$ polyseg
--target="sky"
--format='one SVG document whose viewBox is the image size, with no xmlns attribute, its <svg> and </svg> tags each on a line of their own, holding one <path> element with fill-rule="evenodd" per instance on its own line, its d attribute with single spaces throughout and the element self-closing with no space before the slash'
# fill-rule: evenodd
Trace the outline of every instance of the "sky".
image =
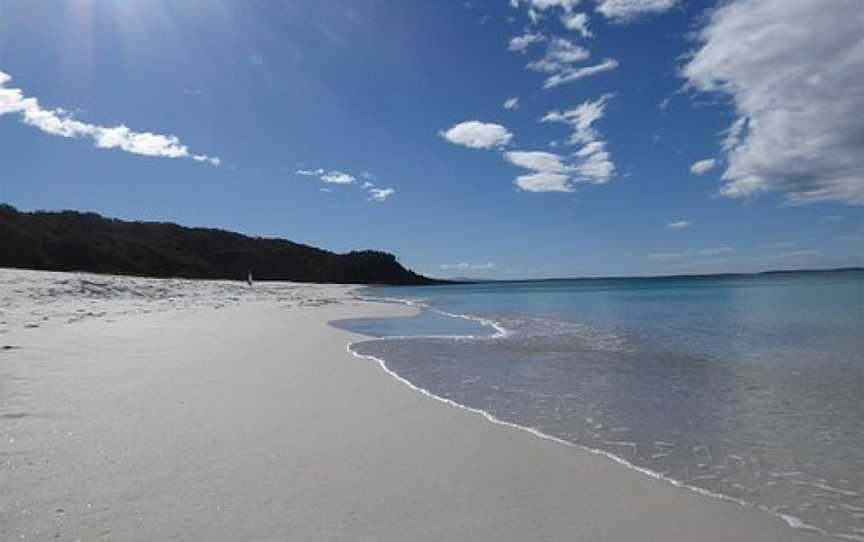
<svg viewBox="0 0 864 542">
<path fill-rule="evenodd" d="M 391 251 L 409 268 L 436 277 L 533 278 L 762 271 L 768 269 L 864 266 L 864 4 L 859 0 L 438 0 L 242 0 L 0 0 L 0 200 L 23 210 L 81 210 L 124 219 L 167 221 L 288 239 L 339 252 L 368 248 Z"/>
</svg>

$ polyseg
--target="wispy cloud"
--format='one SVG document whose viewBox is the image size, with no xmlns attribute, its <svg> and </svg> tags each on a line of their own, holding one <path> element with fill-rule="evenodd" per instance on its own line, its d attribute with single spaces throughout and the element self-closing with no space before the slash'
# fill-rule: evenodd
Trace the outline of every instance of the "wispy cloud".
<svg viewBox="0 0 864 542">
<path fill-rule="evenodd" d="M 577 179 L 598 184 L 602 184 L 609 181 L 614 175 L 616 169 L 610 153 L 606 149 L 607 142 L 601 139 L 593 124 L 603 118 L 608 102 L 613 98 L 613 94 L 606 94 L 595 100 L 587 100 L 574 108 L 562 112 L 557 110 L 548 112 L 540 122 L 554 122 L 568 124 L 573 130 L 568 142 L 572 145 L 580 145 L 580 148 L 572 155 L 573 166 Z"/>
<path fill-rule="evenodd" d="M 697 161 L 690 166 L 690 172 L 696 175 L 702 175 L 715 168 L 717 161 L 712 158 Z"/>
<path fill-rule="evenodd" d="M 498 124 L 490 123 L 485 123 L 478 121 L 466 121 L 457 124 L 445 131 L 439 132 L 439 135 L 451 143 L 477 149 L 488 149 L 496 147 L 502 147 L 508 144 L 513 136 L 507 128 Z"/>
<path fill-rule="evenodd" d="M 391 188 L 379 188 L 369 187 L 370 198 L 373 200 L 379 202 L 383 202 L 394 194 L 395 194 L 395 190 Z"/>
<path fill-rule="evenodd" d="M 525 34 L 511 38 L 508 45 L 508 51 L 523 53 L 533 44 L 542 42 L 546 40 L 546 38 L 543 34 L 526 32 Z"/>
<path fill-rule="evenodd" d="M 520 105 L 518 97 L 511 97 L 504 102 L 503 107 L 508 110 L 518 109 Z"/>
<path fill-rule="evenodd" d="M 690 88 L 730 96 L 737 115 L 721 143 L 727 158 L 720 195 L 736 198 L 746 197 L 769 191 L 781 192 L 790 204 L 832 201 L 864 206 L 864 153 L 862 149 L 861 98 L 864 91 L 864 39 L 861 1 L 839 0 L 827 5 L 809 0 L 736 0 L 721 3 L 699 34 L 699 46 L 682 70 Z"/>
<path fill-rule="evenodd" d="M 320 168 L 315 170 L 302 169 L 295 171 L 295 175 L 306 176 L 319 176 L 319 177 L 325 173 L 323 169 Z"/>
<path fill-rule="evenodd" d="M 579 65 L 590 57 L 590 52 L 585 48 L 574 43 L 570 39 L 555 37 L 548 42 L 544 56 L 540 59 L 529 63 L 525 66 L 530 70 L 548 74 L 542 88 L 547 89 L 588 77 L 599 73 L 617 68 L 619 63 L 613 59 L 607 59 L 599 64 L 591 66 L 581 66 Z"/>
<path fill-rule="evenodd" d="M 182 144 L 177 136 L 134 131 L 123 125 L 108 127 L 82 122 L 76 119 L 70 112 L 60 108 L 46 109 L 41 106 L 37 98 L 25 96 L 21 89 L 7 87 L 6 84 L 13 78 L 0 70 L 0 116 L 7 114 L 17 114 L 23 123 L 55 136 L 79 139 L 84 138 L 92 140 L 97 148 L 118 149 L 134 154 L 155 157 L 191 159 L 217 166 L 221 163 L 219 157 L 191 153 L 186 145 Z"/>
<path fill-rule="evenodd" d="M 352 184 L 356 182 L 356 179 L 353 175 L 339 171 L 332 171 L 322 175 L 321 174 L 320 179 L 326 183 L 337 184 Z"/>
<path fill-rule="evenodd" d="M 691 222 L 684 220 L 677 221 L 666 223 L 666 227 L 672 229 L 682 229 L 690 227 L 692 224 Z"/>
<path fill-rule="evenodd" d="M 616 59 L 608 58 L 595 65 L 576 68 L 570 68 L 554 74 L 549 77 L 544 81 L 543 88 L 546 89 L 556 87 L 562 84 L 573 82 L 605 72 L 616 69 L 620 64 Z"/>
<path fill-rule="evenodd" d="M 323 168 L 316 169 L 299 169 L 294 172 L 295 175 L 307 177 L 316 177 L 321 181 L 330 185 L 341 185 L 345 186 L 350 185 L 358 186 L 369 194 L 369 201 L 380 202 L 384 202 L 395 194 L 395 189 L 391 188 L 382 188 L 367 179 L 375 179 L 375 175 L 365 171 L 360 174 L 361 178 L 366 179 L 362 184 L 358 183 L 355 175 L 337 170 L 333 170 L 327 171 Z M 332 192 L 332 188 L 326 187 L 319 189 L 323 192 Z"/>
<path fill-rule="evenodd" d="M 563 13 L 561 16 L 561 21 L 566 29 L 577 32 L 584 38 L 591 38 L 593 35 L 588 26 L 588 15 L 584 13 Z"/>
<path fill-rule="evenodd" d="M 667 11 L 675 6 L 679 0 L 594 0 L 598 3 L 596 10 L 604 16 L 616 22 L 630 22 L 645 16 L 658 14 Z"/>
</svg>

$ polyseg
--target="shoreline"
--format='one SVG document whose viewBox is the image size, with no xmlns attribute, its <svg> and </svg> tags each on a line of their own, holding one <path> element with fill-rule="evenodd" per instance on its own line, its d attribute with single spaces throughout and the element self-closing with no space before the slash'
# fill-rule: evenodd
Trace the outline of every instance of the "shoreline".
<svg viewBox="0 0 864 542">
<path fill-rule="evenodd" d="M 104 299 L 103 310 L 119 304 L 118 312 L 50 325 L 12 328 L 5 313 L 0 343 L 16 347 L 0 353 L 0 538 L 38 540 L 54 536 L 59 539 L 362 540 L 610 540 L 714 542 L 740 540 L 767 542 L 825 540 L 822 536 L 790 528 L 776 517 L 666 484 L 596 456 L 467 414 L 463 408 L 444 408 L 346 351 L 346 345 L 367 337 L 330 326 L 330 320 L 407 315 L 408 308 L 356 301 L 347 288 L 281 284 L 282 292 L 268 300 L 252 299 L 215 308 L 223 291 L 201 291 L 201 303 L 160 311 L 126 313 L 125 300 Z M 46 313 L 45 303 L 21 302 L 15 314 Z M 67 303 L 54 312 L 65 314 L 76 309 Z"/>
<path fill-rule="evenodd" d="M 802 521 L 798 517 L 776 511 L 764 506 L 752 503 L 723 494 L 691 485 L 658 472 L 635 464 L 611 452 L 574 443 L 544 432 L 536 428 L 504 420 L 485 410 L 465 405 L 434 393 L 414 383 L 388 367 L 386 360 L 372 355 L 358 353 L 352 349 L 354 345 L 367 342 L 397 339 L 428 338 L 436 338 L 436 335 L 425 335 L 389 336 L 379 337 L 363 335 L 365 339 L 348 343 L 345 349 L 356 358 L 373 361 L 388 375 L 416 392 L 441 403 L 482 417 L 492 424 L 529 433 L 535 437 L 583 452 L 602 457 L 618 464 L 632 471 L 703 496 L 733 503 L 742 507 L 756 510 L 782 520 L 791 529 L 813 533 L 827 537 L 847 539 L 844 535 L 837 536 Z M 510 333 L 497 322 L 483 318 L 452 313 L 437 309 L 432 309 L 425 304 L 393 298 L 382 298 L 381 302 L 407 306 L 413 309 L 413 314 L 397 316 L 399 318 L 408 318 L 419 315 L 423 310 L 431 310 L 450 317 L 475 321 L 496 331 L 491 337 L 505 336 Z M 473 335 L 454 336 L 468 340 L 478 338 Z M 337 321 L 328 323 L 341 330 Z M 365 298 L 364 301 L 375 303 L 375 298 Z"/>
</svg>

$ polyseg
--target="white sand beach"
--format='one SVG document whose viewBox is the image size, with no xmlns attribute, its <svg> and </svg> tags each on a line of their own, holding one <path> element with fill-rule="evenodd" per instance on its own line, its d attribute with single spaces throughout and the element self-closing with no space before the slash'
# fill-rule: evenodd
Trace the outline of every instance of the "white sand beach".
<svg viewBox="0 0 864 542">
<path fill-rule="evenodd" d="M 825 536 L 793 528 L 769 513 L 673 486 L 596 455 L 535 436 L 524 430 L 493 424 L 480 415 L 431 399 L 391 377 L 375 362 L 352 356 L 345 345 L 362 337 L 328 326 L 329 321 L 346 318 L 411 314 L 407 307 L 358 301 L 349 286 L 276 283 L 162 280 L 0 269 L 0 540 L 237 541 L 374 541 L 785 542 L 825 540 Z"/>
</svg>

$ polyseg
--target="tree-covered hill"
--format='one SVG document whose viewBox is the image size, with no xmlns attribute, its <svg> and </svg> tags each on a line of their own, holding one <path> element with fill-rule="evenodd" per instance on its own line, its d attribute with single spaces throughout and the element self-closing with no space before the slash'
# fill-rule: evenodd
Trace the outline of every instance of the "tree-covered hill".
<svg viewBox="0 0 864 542">
<path fill-rule="evenodd" d="M 96 214 L 70 211 L 52 212 L 20 212 L 10 205 L 0 204 L 0 266 L 59 271 L 79 271 L 146 276 L 221 279 L 245 279 L 250 270 L 256 279 L 313 282 L 408 285 L 436 282 L 404 268 L 392 254 L 369 250 L 339 254 L 281 239 L 255 238 L 223 230 L 185 227 L 170 223 L 132 222 L 106 218 Z"/>
</svg>

